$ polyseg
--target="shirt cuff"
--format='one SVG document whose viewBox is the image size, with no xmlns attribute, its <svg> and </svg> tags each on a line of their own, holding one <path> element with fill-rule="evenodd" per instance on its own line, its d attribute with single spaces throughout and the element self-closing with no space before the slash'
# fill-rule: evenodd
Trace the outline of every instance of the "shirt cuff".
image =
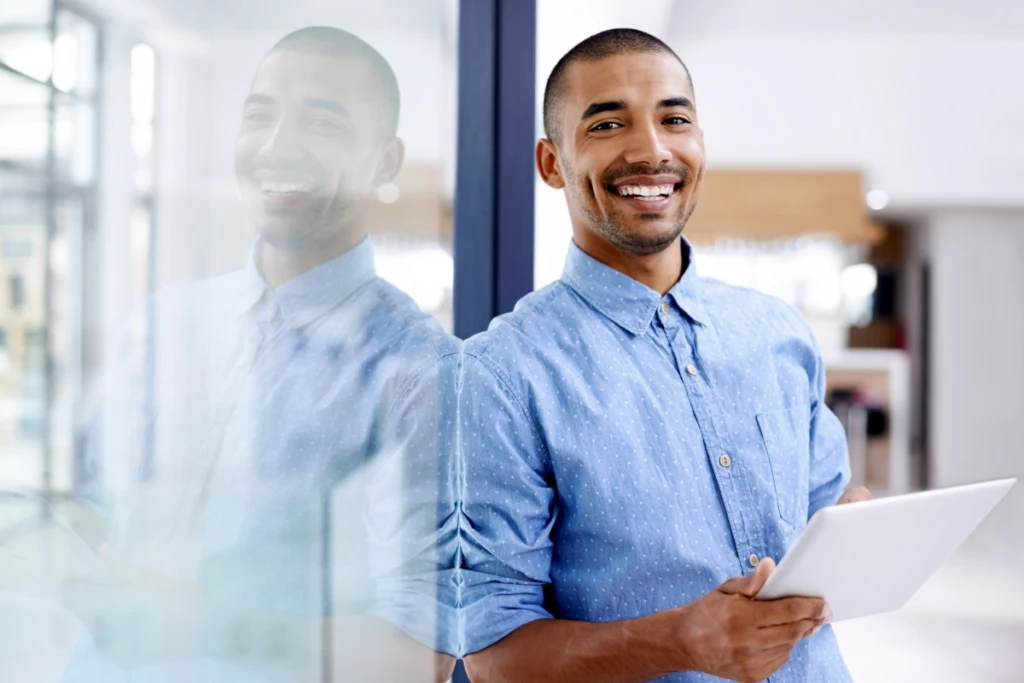
<svg viewBox="0 0 1024 683">
<path fill-rule="evenodd" d="M 541 619 L 554 618 L 544 607 L 543 586 L 539 585 L 490 582 L 486 584 L 467 589 L 466 598 L 474 598 L 473 592 L 479 594 L 478 599 L 466 600 L 462 610 L 462 633 L 460 655 L 464 656 L 487 648 L 526 624 Z"/>
<path fill-rule="evenodd" d="M 453 582 L 443 582 L 444 574 L 450 574 L 452 570 L 439 573 L 435 581 L 403 579 L 379 582 L 376 600 L 369 610 L 370 613 L 389 622 L 420 643 L 436 651 L 458 657 L 458 623 L 457 593 Z"/>
</svg>

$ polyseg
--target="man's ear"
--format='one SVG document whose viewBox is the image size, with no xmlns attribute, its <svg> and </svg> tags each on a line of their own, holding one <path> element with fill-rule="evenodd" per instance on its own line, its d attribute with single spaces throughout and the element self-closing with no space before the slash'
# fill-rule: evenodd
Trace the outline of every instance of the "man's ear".
<svg viewBox="0 0 1024 683">
<path fill-rule="evenodd" d="M 536 166 L 543 181 L 549 186 L 555 189 L 563 189 L 566 183 L 558 161 L 557 149 L 554 143 L 545 137 L 538 141 L 535 152 Z"/>
<path fill-rule="evenodd" d="M 404 162 L 405 150 L 404 143 L 400 138 L 394 137 L 385 142 L 382 147 L 378 169 L 373 181 L 374 187 L 393 182 L 398 175 Z"/>
</svg>

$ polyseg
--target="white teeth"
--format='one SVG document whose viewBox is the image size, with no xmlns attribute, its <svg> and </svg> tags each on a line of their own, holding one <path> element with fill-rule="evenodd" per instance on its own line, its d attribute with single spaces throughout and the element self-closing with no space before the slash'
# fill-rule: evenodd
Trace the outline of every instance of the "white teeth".
<svg viewBox="0 0 1024 683">
<path fill-rule="evenodd" d="M 307 192 L 311 189 L 309 183 L 273 181 L 264 180 L 260 182 L 260 187 L 264 192 L 279 193 L 286 193 Z"/>
<path fill-rule="evenodd" d="M 620 196 L 632 196 L 643 199 L 649 199 L 654 200 L 663 198 L 671 194 L 674 189 L 674 185 L 647 186 L 622 186 L 618 188 Z"/>
</svg>

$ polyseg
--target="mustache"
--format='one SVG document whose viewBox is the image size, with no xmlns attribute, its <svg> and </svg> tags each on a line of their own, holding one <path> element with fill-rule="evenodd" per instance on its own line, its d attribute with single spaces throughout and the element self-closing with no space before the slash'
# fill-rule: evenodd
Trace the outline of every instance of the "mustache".
<svg viewBox="0 0 1024 683">
<path fill-rule="evenodd" d="M 664 164 L 653 170 L 646 164 L 632 164 L 607 170 L 602 177 L 602 183 L 609 187 L 622 178 L 643 176 L 674 175 L 680 178 L 682 184 L 690 183 L 691 173 L 687 167 L 680 165 Z"/>
</svg>

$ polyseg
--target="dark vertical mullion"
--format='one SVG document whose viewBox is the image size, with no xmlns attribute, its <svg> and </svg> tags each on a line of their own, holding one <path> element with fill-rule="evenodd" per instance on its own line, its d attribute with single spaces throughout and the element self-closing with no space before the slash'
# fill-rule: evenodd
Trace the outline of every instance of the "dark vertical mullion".
<svg viewBox="0 0 1024 683">
<path fill-rule="evenodd" d="M 454 221 L 454 255 L 455 265 L 453 295 L 454 328 L 457 336 L 465 338 L 485 328 L 495 309 L 495 268 L 496 114 L 497 0 L 461 0 L 459 13 L 458 66 L 457 151 Z"/>
<path fill-rule="evenodd" d="M 517 300 L 533 289 L 533 154 L 535 124 L 536 0 L 462 0 L 460 6 L 458 60 L 458 121 L 454 243 L 455 260 L 454 311 L 456 335 L 465 338 L 485 329 L 493 317 L 511 310 Z"/>
<path fill-rule="evenodd" d="M 534 160 L 535 128 L 536 32 L 536 2 L 504 1 L 499 3 L 497 32 L 498 36 L 497 145 L 496 171 L 497 181 L 496 243 L 496 315 L 510 311 L 518 300 L 533 289 L 534 241 Z"/>
</svg>

